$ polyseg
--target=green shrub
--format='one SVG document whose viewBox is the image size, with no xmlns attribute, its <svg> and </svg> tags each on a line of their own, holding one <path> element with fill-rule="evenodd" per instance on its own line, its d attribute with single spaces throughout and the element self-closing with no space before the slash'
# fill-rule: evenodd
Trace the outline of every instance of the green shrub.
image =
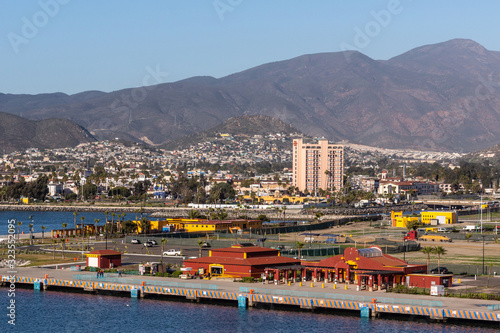
<svg viewBox="0 0 500 333">
<path fill-rule="evenodd" d="M 241 282 L 248 283 L 253 283 L 255 282 L 255 278 L 251 277 L 242 277 L 241 280 Z"/>
<path fill-rule="evenodd" d="M 183 272 L 179 270 L 176 271 L 170 274 L 171 277 L 175 277 L 176 278 L 183 274 Z"/>
</svg>

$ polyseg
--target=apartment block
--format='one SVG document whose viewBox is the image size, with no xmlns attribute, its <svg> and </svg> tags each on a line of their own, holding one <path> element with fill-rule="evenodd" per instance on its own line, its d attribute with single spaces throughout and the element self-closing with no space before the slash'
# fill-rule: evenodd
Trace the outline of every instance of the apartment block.
<svg viewBox="0 0 500 333">
<path fill-rule="evenodd" d="M 314 194 L 319 188 L 324 189 L 337 190 L 343 187 L 344 165 L 344 146 L 342 145 L 329 143 L 327 139 L 320 139 L 316 142 L 310 143 L 306 143 L 301 139 L 293 139 L 293 185 L 301 191 L 307 190 Z"/>
</svg>

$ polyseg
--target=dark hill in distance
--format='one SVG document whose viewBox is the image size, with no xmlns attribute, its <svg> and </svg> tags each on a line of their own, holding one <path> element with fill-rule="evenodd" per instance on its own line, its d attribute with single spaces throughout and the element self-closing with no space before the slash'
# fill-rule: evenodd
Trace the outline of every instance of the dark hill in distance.
<svg viewBox="0 0 500 333">
<path fill-rule="evenodd" d="M 238 117 L 230 118 L 223 123 L 212 128 L 206 131 L 185 136 L 162 145 L 163 148 L 170 150 L 174 150 L 183 149 L 201 142 L 209 141 L 210 139 L 221 138 L 221 134 L 228 134 L 237 137 L 252 137 L 255 135 L 261 135 L 265 136 L 271 134 L 281 133 L 282 134 L 302 136 L 304 135 L 292 126 L 280 120 L 268 116 L 258 115 L 246 115 Z"/>
<path fill-rule="evenodd" d="M 195 77 L 181 81 L 153 86 L 139 94 L 131 88 L 109 93 L 91 91 L 69 96 L 64 94 L 22 95 L 0 95 L 0 110 L 36 120 L 58 117 L 67 118 L 86 128 L 98 139 L 119 139 L 157 144 L 168 143 L 187 135 L 202 132 L 221 124 L 227 119 L 247 115 L 265 115 L 282 120 L 309 136 L 323 136 L 335 141 L 346 140 L 355 143 L 378 147 L 465 152 L 486 148 L 500 143 L 500 53 L 488 50 L 472 40 L 457 39 L 420 47 L 385 61 L 374 60 L 356 51 L 304 55 L 292 59 L 265 64 L 218 79 L 210 77 Z"/>
<path fill-rule="evenodd" d="M 38 121 L 33 121 L 10 114 L 0 112 L 0 145 L 1 153 L 19 150 L 24 150 L 28 148 L 38 148 L 40 149 L 51 148 L 74 147 L 81 143 L 96 141 L 95 139 L 87 130 L 71 121 L 66 119 L 49 119 Z"/>
</svg>

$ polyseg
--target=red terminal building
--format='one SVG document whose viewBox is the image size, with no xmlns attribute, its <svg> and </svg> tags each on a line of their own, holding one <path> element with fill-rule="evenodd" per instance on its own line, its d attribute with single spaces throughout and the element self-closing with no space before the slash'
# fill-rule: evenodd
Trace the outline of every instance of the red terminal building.
<svg viewBox="0 0 500 333">
<path fill-rule="evenodd" d="M 429 288 L 434 285 L 443 285 L 449 288 L 452 284 L 452 275 L 439 275 L 425 274 L 427 270 L 427 265 L 413 265 L 392 256 L 383 253 L 382 249 L 376 246 L 360 249 L 354 247 L 346 248 L 343 254 L 317 261 L 302 261 L 287 257 L 282 257 L 279 250 L 260 247 L 252 245 L 238 244 L 231 247 L 211 250 L 209 257 L 190 259 L 184 261 L 184 268 L 191 268 L 192 272 L 213 277 L 249 277 L 258 278 L 264 275 L 269 282 L 308 281 L 321 281 L 356 284 L 362 289 L 366 289 L 370 291 L 384 289 L 388 286 L 394 287 L 399 284 L 403 284 L 409 287 L 418 287 Z"/>
<path fill-rule="evenodd" d="M 361 289 L 378 290 L 388 286 L 394 286 L 398 284 L 405 283 L 404 277 L 412 273 L 425 273 L 427 269 L 427 265 L 411 265 L 402 260 L 383 253 L 381 248 L 374 246 L 369 248 L 359 249 L 353 247 L 345 249 L 344 254 L 338 255 L 315 262 L 302 262 L 300 275 L 303 281 L 320 281 L 335 282 L 351 284 L 357 284 Z M 286 282 L 290 276 L 296 277 L 298 273 L 288 269 L 284 270 L 277 267 L 267 267 L 265 271 L 268 277 L 271 273 L 274 280 L 280 280 L 284 278 Z"/>
<path fill-rule="evenodd" d="M 105 268 L 110 268 L 117 267 L 121 266 L 121 253 L 116 251 L 110 250 L 96 250 L 86 254 L 87 258 L 86 259 L 86 265 L 90 267 Z"/>
<path fill-rule="evenodd" d="M 239 244 L 226 248 L 214 249 L 210 251 L 209 257 L 205 257 L 192 259 L 184 260 L 183 264 L 184 268 L 191 268 L 191 272 L 197 272 L 201 275 L 209 275 L 212 277 L 247 277 L 260 278 L 266 268 L 270 266 L 280 268 L 291 267 L 300 268 L 300 260 L 287 257 L 282 257 L 279 250 L 269 248 L 259 247 L 252 244 Z"/>
</svg>

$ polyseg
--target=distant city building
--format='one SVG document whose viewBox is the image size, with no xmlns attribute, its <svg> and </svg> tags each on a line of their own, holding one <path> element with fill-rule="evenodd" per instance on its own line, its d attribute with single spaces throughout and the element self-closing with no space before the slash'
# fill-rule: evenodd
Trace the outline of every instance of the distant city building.
<svg viewBox="0 0 500 333">
<path fill-rule="evenodd" d="M 339 189 L 343 187 L 344 165 L 344 146 L 342 145 L 329 143 L 327 139 L 319 139 L 317 143 L 304 143 L 302 139 L 293 139 L 293 185 L 301 191 L 315 192 L 319 189 Z"/>
<path fill-rule="evenodd" d="M 48 189 L 48 194 L 51 196 L 55 196 L 59 194 L 63 193 L 63 185 L 61 184 L 56 184 L 51 182 L 47 185 Z"/>
</svg>

